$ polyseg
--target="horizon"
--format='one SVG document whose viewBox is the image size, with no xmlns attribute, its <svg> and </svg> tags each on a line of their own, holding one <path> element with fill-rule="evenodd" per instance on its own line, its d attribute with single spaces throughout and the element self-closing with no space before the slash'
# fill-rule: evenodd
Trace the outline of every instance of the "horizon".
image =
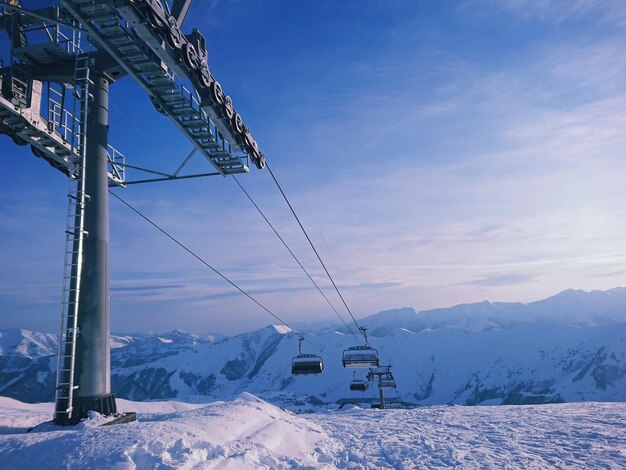
<svg viewBox="0 0 626 470">
<path fill-rule="evenodd" d="M 598 291 L 626 283 L 624 184 L 626 135 L 624 127 L 626 60 L 620 52 L 626 36 L 626 4 L 601 2 L 459 0 L 451 2 L 344 2 L 290 2 L 282 0 L 270 4 L 253 2 L 196 2 L 191 8 L 184 31 L 197 27 L 206 35 L 210 67 L 249 126 L 358 320 L 395 305 L 412 305 L 416 312 L 496 298 L 526 303 L 575 286 Z M 115 191 L 184 242 L 289 323 L 337 319 L 230 178 L 216 178 L 133 187 Z M 111 330 L 176 329 L 241 333 L 266 325 L 270 317 L 132 214 L 114 199 L 110 201 Z M 9 163 L 0 175 L 0 326 L 57 331 L 61 299 L 67 179 L 5 136 L 0 136 L 0 151 Z M 111 144 L 124 153 L 130 164 L 153 165 L 169 171 L 192 148 L 154 108 L 130 78 L 111 85 Z M 265 170 L 254 170 L 240 179 L 343 316 L 349 319 Z M 9 44 L 3 31 L 0 45 Z M 198 158 L 190 166 L 202 168 Z"/>
<path fill-rule="evenodd" d="M 617 286 L 604 290 L 589 290 L 569 288 L 551 295 L 547 297 L 526 302 L 518 302 L 513 300 L 505 301 L 501 301 L 486 299 L 480 301 L 468 303 L 461 303 L 448 306 L 441 306 L 423 310 L 419 310 L 410 306 L 383 309 L 358 320 L 364 320 L 385 313 L 392 313 L 401 310 L 412 309 L 416 315 L 430 312 L 436 310 L 444 310 L 453 309 L 460 306 L 477 305 L 487 302 L 493 305 L 498 304 L 515 304 L 520 303 L 526 306 L 530 304 L 543 301 L 560 296 L 569 292 L 581 292 L 587 294 L 591 294 L 595 292 L 606 293 L 612 291 L 626 288 L 622 286 Z M 293 333 L 294 331 L 291 327 L 299 322 L 295 322 L 288 325 L 281 323 L 269 323 L 248 330 L 244 330 L 234 333 L 230 333 L 218 331 L 197 331 L 180 328 L 175 328 L 167 330 L 158 330 L 111 331 L 110 336 L 135 336 L 164 335 L 176 332 L 186 333 L 192 335 L 201 336 L 232 337 L 243 335 L 270 327 L 285 326 L 289 327 Z M 338 327 L 338 329 L 344 328 L 338 319 L 334 322 L 332 317 L 325 320 L 311 321 L 312 325 L 307 325 L 307 328 L 322 328 L 322 329 Z M 0 331 L 5 330 L 24 330 L 36 333 L 58 335 L 58 332 L 47 330 L 36 330 L 19 326 L 6 328 L 0 325 Z M 300 331 L 306 333 L 305 327 L 299 326 Z M 320 323 L 317 327 L 313 325 Z"/>
</svg>

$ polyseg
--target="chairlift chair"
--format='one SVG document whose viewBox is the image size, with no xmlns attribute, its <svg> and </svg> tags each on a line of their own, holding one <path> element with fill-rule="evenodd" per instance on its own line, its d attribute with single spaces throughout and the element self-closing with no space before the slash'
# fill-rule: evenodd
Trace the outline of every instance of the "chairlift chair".
<svg viewBox="0 0 626 470">
<path fill-rule="evenodd" d="M 292 359 L 292 375 L 318 375 L 322 373 L 323 369 L 323 362 L 321 357 L 314 354 L 303 354 L 301 350 L 301 344 L 304 339 L 303 337 L 299 337 L 299 342 L 298 346 L 299 354 Z"/>
<path fill-rule="evenodd" d="M 357 346 L 351 347 L 343 351 L 342 362 L 344 368 L 370 368 L 379 366 L 379 358 L 378 351 L 370 346 L 367 339 L 366 328 L 362 327 L 360 328 L 365 338 L 365 346 Z"/>
<path fill-rule="evenodd" d="M 379 388 L 382 389 L 396 389 L 397 387 L 395 380 L 391 379 L 381 378 L 379 382 Z"/>
<path fill-rule="evenodd" d="M 379 388 L 384 389 L 395 389 L 397 388 L 395 380 L 392 373 L 391 372 L 387 372 L 384 377 L 382 376 L 380 377 L 379 384 Z"/>
<path fill-rule="evenodd" d="M 350 391 L 353 391 L 364 392 L 368 389 L 369 385 L 368 381 L 360 379 L 356 379 L 355 377 L 355 373 L 353 373 L 353 379 L 350 383 L 350 388 L 349 386 Z"/>
</svg>

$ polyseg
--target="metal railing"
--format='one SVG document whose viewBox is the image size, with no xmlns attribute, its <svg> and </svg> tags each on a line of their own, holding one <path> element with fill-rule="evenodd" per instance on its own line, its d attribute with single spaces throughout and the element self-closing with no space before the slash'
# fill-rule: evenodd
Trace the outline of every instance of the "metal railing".
<svg viewBox="0 0 626 470">
<path fill-rule="evenodd" d="M 79 52 L 81 48 L 81 32 L 67 28 L 57 24 L 48 25 L 43 21 L 36 26 L 29 27 L 24 30 L 26 34 L 34 39 L 45 39 L 50 43 L 55 45 L 69 54 L 73 55 Z"/>
<path fill-rule="evenodd" d="M 125 181 L 125 155 L 120 152 L 108 143 L 107 151 L 108 169 L 110 178 L 114 181 L 118 182 L 123 185 Z"/>
<path fill-rule="evenodd" d="M 66 93 L 67 88 L 52 83 L 48 83 L 47 92 L 48 90 L 48 124 L 50 132 L 54 131 L 62 137 L 63 141 L 69 144 L 74 152 L 77 147 L 77 143 L 75 133 L 78 123 L 77 119 L 68 108 L 74 108 L 66 103 L 66 98 L 73 95 Z"/>
</svg>

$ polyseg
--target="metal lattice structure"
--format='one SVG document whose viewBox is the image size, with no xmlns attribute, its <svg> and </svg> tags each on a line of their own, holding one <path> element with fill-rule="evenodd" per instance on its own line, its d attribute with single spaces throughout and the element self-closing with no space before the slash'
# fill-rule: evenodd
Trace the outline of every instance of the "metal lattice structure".
<svg viewBox="0 0 626 470">
<path fill-rule="evenodd" d="M 81 50 L 81 34 L 75 25 L 60 26 L 59 24 L 43 25 L 43 21 L 20 23 L 11 9 L 5 7 L 5 11 L 0 14 L 0 25 L 6 29 L 19 28 L 19 34 L 12 34 L 11 60 L 9 64 L 0 68 L 0 133 L 9 135 L 18 146 L 30 145 L 33 155 L 45 159 L 50 165 L 70 176 L 78 174 L 75 162 L 79 160 L 77 131 L 79 123 L 78 108 L 75 95 L 67 92 L 67 84 L 73 83 L 73 66 Z M 109 176 L 111 185 L 124 185 L 124 155 L 109 145 Z M 38 70 L 64 63 L 67 68 L 65 79 L 68 83 L 59 83 L 36 79 Z M 33 44 L 28 39 L 32 37 L 44 40 Z M 40 113 L 44 110 L 45 116 Z"/>
<path fill-rule="evenodd" d="M 49 7 L 27 10 L 18 0 L 0 1 L 0 27 L 10 36 L 9 64 L 0 63 L 0 134 L 6 134 L 19 146 L 30 146 L 33 154 L 68 176 L 69 184 L 64 277 L 54 420 L 57 424 L 74 424 L 93 410 L 108 415 L 116 413 L 115 400 L 110 386 L 108 247 L 108 187 L 216 175 L 228 175 L 248 172 L 250 161 L 262 170 L 266 160 L 242 118 L 209 70 L 204 36 L 197 29 L 186 35 L 181 30 L 192 0 L 63 0 Z M 172 172 L 158 171 L 127 163 L 124 155 L 110 145 L 108 140 L 108 86 L 126 76 L 132 77 L 145 91 L 158 111 L 166 116 L 193 145 L 193 149 Z M 184 175 L 183 170 L 194 154 L 200 154 L 211 164 L 212 172 Z M 158 177 L 128 181 L 126 172 L 131 169 L 150 173 Z"/>
</svg>

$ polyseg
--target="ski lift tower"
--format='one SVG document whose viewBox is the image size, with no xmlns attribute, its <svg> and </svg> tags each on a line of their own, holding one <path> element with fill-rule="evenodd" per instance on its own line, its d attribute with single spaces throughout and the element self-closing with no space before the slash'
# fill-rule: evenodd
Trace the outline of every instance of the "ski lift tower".
<svg viewBox="0 0 626 470">
<path fill-rule="evenodd" d="M 134 184 L 249 172 L 250 161 L 260 169 L 265 167 L 264 156 L 244 121 L 209 70 L 205 39 L 198 29 L 183 35 L 182 28 L 192 0 L 63 0 L 44 8 L 28 9 L 30 1 L 0 1 L 0 28 L 5 30 L 9 38 L 10 63 L 0 65 L 0 134 L 8 135 L 16 145 L 31 146 L 32 153 L 66 175 L 70 183 L 61 327 L 59 345 L 54 422 L 62 425 L 75 424 L 93 410 L 109 416 L 117 412 L 110 384 L 108 247 L 109 243 L 108 188 Z M 176 163 L 176 171 L 168 172 L 127 164 L 124 156 L 109 144 L 109 86 L 126 75 L 133 78 L 147 94 L 157 110 L 171 120 L 192 145 L 193 151 Z M 185 174 L 185 167 L 194 154 L 201 155 L 210 165 L 210 172 Z M 150 177 L 130 179 L 128 171 L 138 174 L 150 173 Z"/>
<path fill-rule="evenodd" d="M 368 380 L 372 382 L 376 376 L 378 378 L 379 398 L 379 403 L 377 407 L 381 409 L 385 409 L 385 405 L 384 390 L 391 389 L 396 389 L 397 385 L 395 380 L 391 371 L 392 365 L 386 365 L 375 368 L 371 368 L 367 376 Z"/>
</svg>

